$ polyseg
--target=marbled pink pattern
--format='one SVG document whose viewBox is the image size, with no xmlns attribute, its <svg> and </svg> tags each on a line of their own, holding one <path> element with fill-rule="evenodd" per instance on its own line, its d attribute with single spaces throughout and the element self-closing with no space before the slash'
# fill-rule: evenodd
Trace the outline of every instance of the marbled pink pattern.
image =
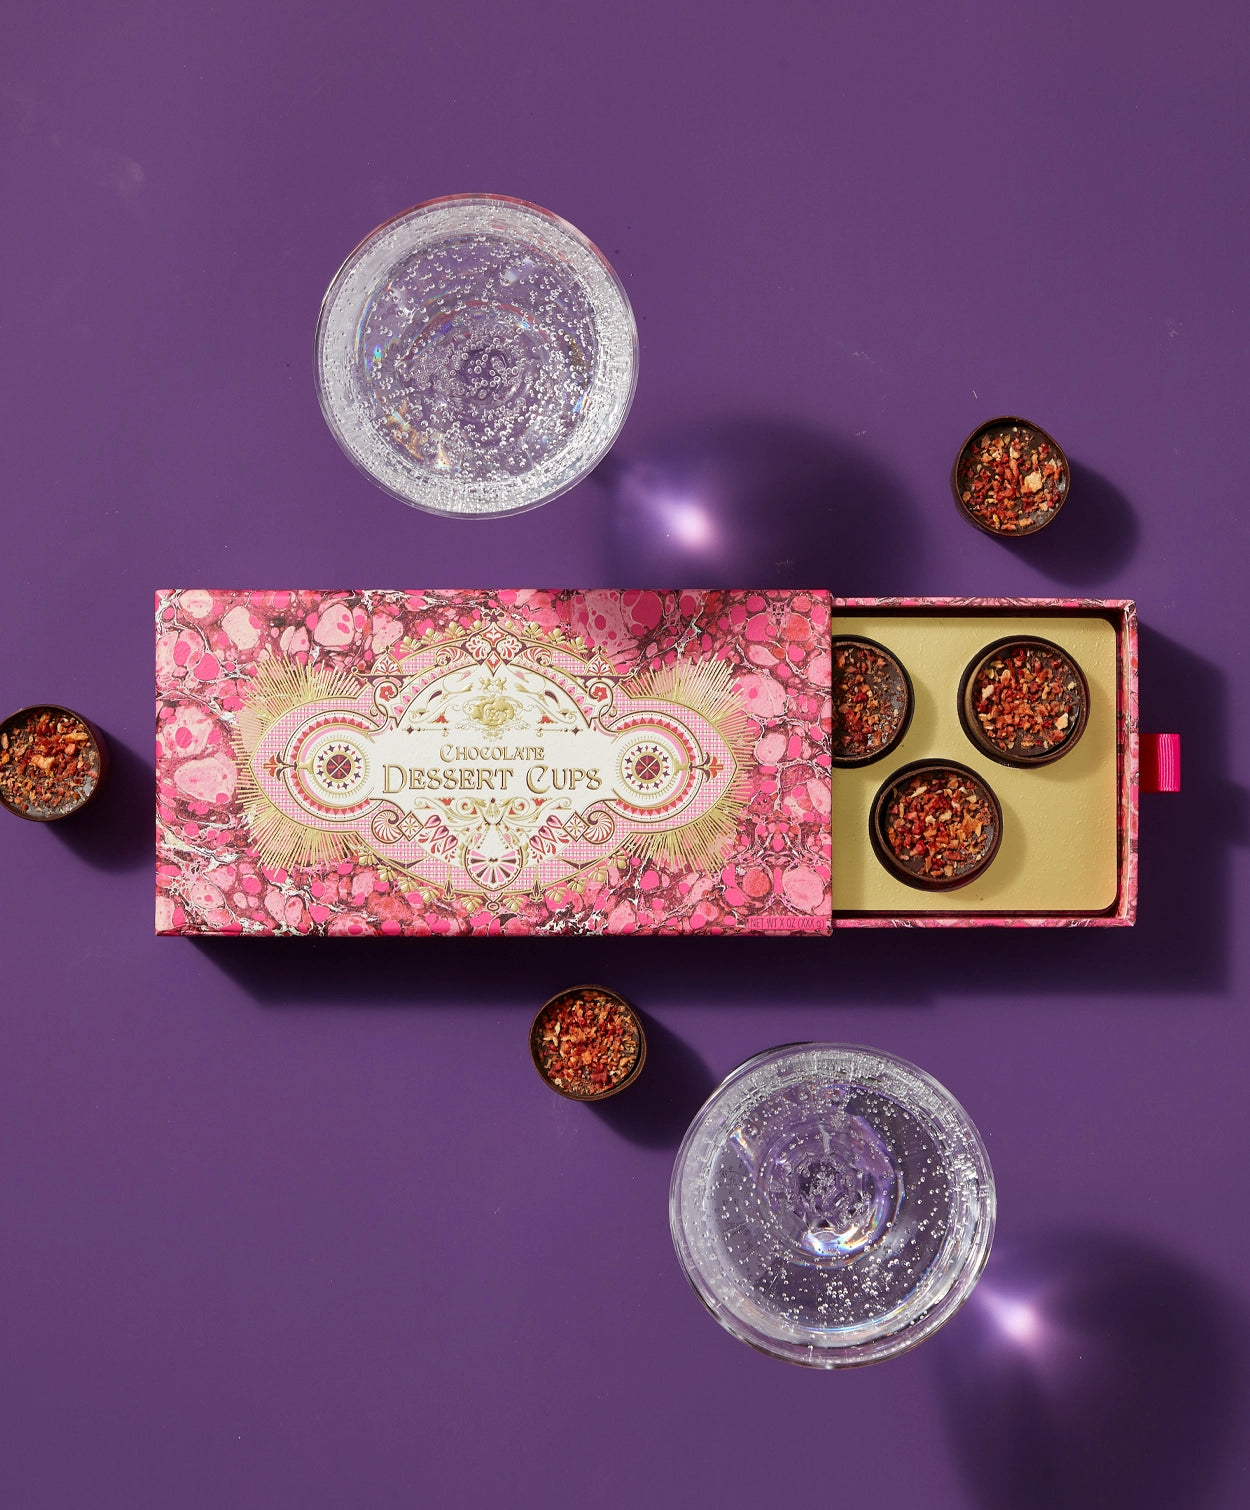
<svg viewBox="0 0 1250 1510">
<path fill-rule="evenodd" d="M 344 938 L 376 935 L 829 932 L 829 595 L 815 592 L 680 591 L 218 591 L 164 590 L 156 595 L 157 932 L 169 934 L 326 935 Z M 253 847 L 237 799 L 231 733 L 250 680 L 265 656 L 359 672 L 399 638 L 471 622 L 484 604 L 525 625 L 570 631 L 597 647 L 622 671 L 713 657 L 732 665 L 749 720 L 748 738 L 757 757 L 734 845 L 712 871 L 690 870 L 622 854 L 606 867 L 606 882 L 572 879 L 497 915 L 449 896 L 431 903 L 365 858 L 291 870 L 263 866 Z"/>
</svg>

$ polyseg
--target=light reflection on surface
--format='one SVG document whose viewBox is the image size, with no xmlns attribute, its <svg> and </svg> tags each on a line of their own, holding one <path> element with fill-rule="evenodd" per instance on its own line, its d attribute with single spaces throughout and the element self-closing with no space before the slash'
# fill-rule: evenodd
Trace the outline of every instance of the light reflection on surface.
<svg viewBox="0 0 1250 1510">
<path fill-rule="evenodd" d="M 1046 1329 L 1042 1316 L 1034 1305 L 987 1289 L 983 1284 L 980 1298 L 984 1308 L 1005 1337 L 1029 1354 L 1035 1353 L 1044 1342 Z"/>
<path fill-rule="evenodd" d="M 1241 1376 L 1235 1339 L 1244 1326 L 1223 1296 L 1181 1259 L 1130 1239 L 1104 1234 L 1062 1233 L 997 1246 L 981 1283 L 962 1312 L 936 1340 L 932 1355 L 939 1371 L 941 1401 L 974 1504 L 988 1510 L 1094 1510 L 1108 1505 L 1135 1510 L 1198 1510 L 1207 1503 L 1228 1445 Z"/>
<path fill-rule="evenodd" d="M 845 579 L 869 587 L 887 560 L 895 574 L 904 573 L 919 555 L 924 533 L 892 478 L 857 446 L 794 421 L 727 417 L 693 424 L 609 457 L 593 475 L 608 494 L 611 545 L 608 566 L 619 586 L 824 586 L 835 559 Z"/>
<path fill-rule="evenodd" d="M 683 545 L 691 547 L 703 547 L 712 542 L 715 536 L 715 528 L 709 512 L 699 502 L 676 500 L 659 500 L 658 509 L 662 517 L 667 516 L 670 535 Z"/>
<path fill-rule="evenodd" d="M 757 527 L 741 517 L 723 480 L 707 465 L 642 461 L 625 464 L 616 476 L 612 491 L 614 533 L 629 559 L 650 554 L 680 564 L 690 581 L 713 580 L 716 573 L 727 573 L 731 579 L 743 568 L 739 563 L 760 546 Z"/>
</svg>

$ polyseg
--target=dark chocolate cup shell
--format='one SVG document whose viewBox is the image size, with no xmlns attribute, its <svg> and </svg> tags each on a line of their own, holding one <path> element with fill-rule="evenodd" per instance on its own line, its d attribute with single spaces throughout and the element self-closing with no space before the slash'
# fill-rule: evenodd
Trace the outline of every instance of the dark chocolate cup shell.
<svg viewBox="0 0 1250 1510">
<path fill-rule="evenodd" d="M 1015 416 L 999 416 L 977 426 L 967 437 L 957 452 L 950 478 L 952 496 L 962 517 L 983 532 L 997 539 L 1011 539 L 1024 538 L 1037 533 L 1048 526 L 1059 514 L 1070 496 L 1072 483 L 1071 470 L 1066 453 L 1052 435 L 1034 422 Z M 1062 465 L 1066 485 L 1062 496 L 1056 506 L 1035 523 L 1026 528 L 1013 530 L 1002 530 L 983 520 L 963 502 L 959 478 L 965 455 L 980 436 L 1012 426 L 1026 427 L 1051 446 Z"/>
<path fill-rule="evenodd" d="M 605 1100 L 623 1091 L 637 1080 L 646 1060 L 646 1038 L 641 1019 L 636 1011 L 619 993 L 597 984 L 583 984 L 561 990 L 548 1000 L 537 1013 L 531 1025 L 529 1039 L 531 1058 L 538 1075 L 548 1089 L 568 1100 L 585 1103 Z M 617 1083 L 593 1094 L 583 1095 L 564 1090 L 554 1084 L 544 1071 L 538 1050 L 537 1036 L 540 1023 L 548 1010 L 564 999 L 588 991 L 598 992 L 610 998 L 634 1023 L 638 1036 L 638 1052 L 636 1060 L 629 1073 Z"/>
<path fill-rule="evenodd" d="M 958 710 L 961 723 L 969 740 L 979 751 L 1000 764 L 1020 768 L 1032 768 L 1050 764 L 1066 755 L 1079 741 L 1088 721 L 1089 687 L 1084 672 L 1071 653 L 1040 636 L 1005 636 L 990 644 L 975 656 L 963 673 L 958 694 Z M 1029 755 L 1005 750 L 986 735 L 972 706 L 973 690 L 978 675 L 986 662 L 1003 651 L 1017 646 L 1035 647 L 1060 657 L 1073 669 L 1079 688 L 1079 704 L 1076 721 L 1069 735 L 1058 745 L 1037 755 Z"/>
<path fill-rule="evenodd" d="M 831 659 L 836 656 L 839 645 L 851 644 L 867 646 L 887 659 L 898 671 L 902 679 L 904 691 L 904 708 L 896 730 L 889 740 L 879 748 L 866 755 L 853 756 L 831 755 L 832 764 L 836 767 L 851 768 L 863 766 L 876 762 L 891 753 L 904 738 L 910 725 L 914 709 L 914 692 L 909 673 L 899 657 L 878 642 L 863 636 L 840 634 L 832 641 Z"/>
<path fill-rule="evenodd" d="M 994 791 L 978 773 L 955 760 L 930 760 L 915 761 L 893 772 L 878 790 L 871 807 L 869 817 L 870 840 L 878 859 L 889 872 L 905 884 L 926 891 L 951 891 L 967 885 L 984 873 L 997 854 L 1001 843 L 1003 819 L 1001 805 Z M 912 870 L 895 855 L 886 837 L 882 819 L 889 802 L 899 786 L 925 772 L 949 774 L 954 773 L 971 782 L 984 794 L 993 815 L 994 832 L 980 859 L 960 875 L 949 877 L 929 877 Z"/>
<path fill-rule="evenodd" d="M 50 813 L 30 812 L 8 802 L 0 792 L 0 807 L 12 814 L 27 821 L 42 823 L 55 822 L 79 813 L 95 799 L 107 775 L 109 760 L 107 744 L 100 730 L 80 713 L 62 705 L 41 703 L 18 708 L 0 723 L 0 732 L 8 732 L 34 713 L 48 712 L 73 718 L 87 730 L 97 757 L 98 768 L 93 787 L 75 804 Z"/>
</svg>

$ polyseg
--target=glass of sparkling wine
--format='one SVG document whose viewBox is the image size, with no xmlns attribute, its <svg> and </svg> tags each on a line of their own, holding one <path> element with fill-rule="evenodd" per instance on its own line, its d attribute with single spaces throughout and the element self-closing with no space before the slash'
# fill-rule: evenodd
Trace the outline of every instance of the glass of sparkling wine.
<svg viewBox="0 0 1250 1510">
<path fill-rule="evenodd" d="M 847 1045 L 812 1043 L 773 1048 L 741 1065 L 712 1095 L 689 1128 L 676 1160 L 670 1194 L 670 1224 L 677 1253 L 692 1286 L 716 1319 L 736 1337 L 773 1356 L 806 1366 L 832 1368 L 878 1361 L 909 1349 L 937 1330 L 968 1297 L 987 1261 L 995 1224 L 995 1188 L 986 1151 L 972 1122 L 948 1091 L 920 1068 L 885 1052 Z"/>
<path fill-rule="evenodd" d="M 638 345 L 634 317 L 622 284 L 601 252 L 576 228 L 546 210 L 519 200 L 481 194 L 448 196 L 419 205 L 374 230 L 340 267 L 323 301 L 314 347 L 318 390 L 325 421 L 351 460 L 381 486 L 414 507 L 449 516 L 496 516 L 518 513 L 548 501 L 580 482 L 606 453 L 626 419 L 637 381 Z"/>
</svg>

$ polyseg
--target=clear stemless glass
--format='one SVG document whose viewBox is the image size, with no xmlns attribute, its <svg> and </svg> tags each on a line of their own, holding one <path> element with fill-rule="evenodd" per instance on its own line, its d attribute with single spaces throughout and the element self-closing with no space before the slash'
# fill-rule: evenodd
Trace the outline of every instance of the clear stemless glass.
<svg viewBox="0 0 1250 1510">
<path fill-rule="evenodd" d="M 995 1185 L 985 1149 L 973 1123 L 948 1091 L 921 1069 L 888 1053 L 849 1045 L 810 1043 L 771 1049 L 733 1071 L 697 1114 L 678 1153 L 671 1184 L 670 1223 L 677 1254 L 694 1289 L 718 1321 L 736 1337 L 777 1358 L 812 1367 L 834 1368 L 878 1361 L 914 1347 L 951 1317 L 971 1292 L 988 1258 L 995 1222 Z"/>
<path fill-rule="evenodd" d="M 617 275 L 597 248 L 574 227 L 547 211 L 517 199 L 460 194 L 421 204 L 379 227 L 345 261 L 326 292 L 316 333 L 315 358 L 319 398 L 327 423 L 351 460 L 381 486 L 413 506 L 450 516 L 508 516 L 548 502 L 583 479 L 610 448 L 628 413 L 636 383 L 639 344 L 632 309 Z"/>
</svg>

